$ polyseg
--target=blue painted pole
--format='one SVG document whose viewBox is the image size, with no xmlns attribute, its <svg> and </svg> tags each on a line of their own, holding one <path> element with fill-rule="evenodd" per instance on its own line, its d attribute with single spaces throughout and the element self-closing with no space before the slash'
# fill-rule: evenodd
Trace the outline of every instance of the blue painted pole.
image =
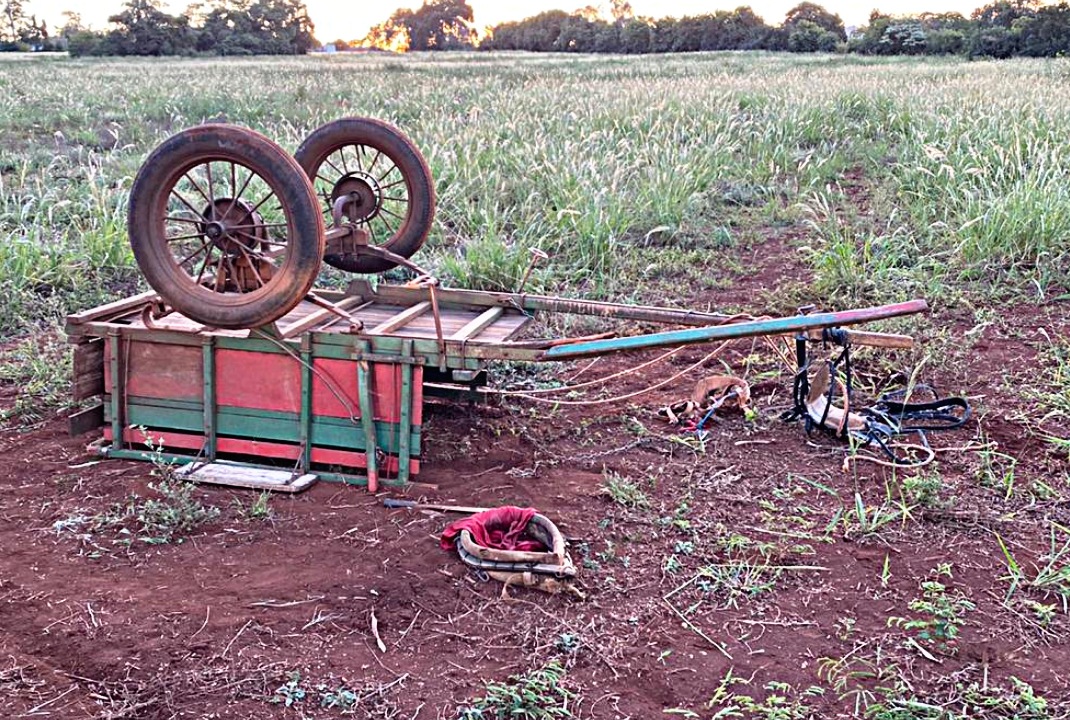
<svg viewBox="0 0 1070 720">
<path fill-rule="evenodd" d="M 785 335 L 807 330 L 850 325 L 923 312 L 929 308 L 925 300 L 913 300 L 908 302 L 862 309 L 828 313 L 820 313 L 671 331 L 620 338 L 613 338 L 562 345 L 550 348 L 541 355 L 540 360 L 567 360 L 631 350 L 637 350 L 656 347 L 667 347 L 739 338 L 772 335 Z"/>
</svg>

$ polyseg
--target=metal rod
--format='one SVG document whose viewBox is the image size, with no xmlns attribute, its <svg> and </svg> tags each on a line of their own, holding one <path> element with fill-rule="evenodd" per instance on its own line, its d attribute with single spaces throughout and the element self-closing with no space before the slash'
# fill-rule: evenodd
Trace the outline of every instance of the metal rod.
<svg viewBox="0 0 1070 720">
<path fill-rule="evenodd" d="M 430 510 L 442 512 L 452 512 L 464 514 L 475 514 L 489 510 L 485 507 L 433 504 L 423 503 L 405 499 L 385 498 L 382 502 L 383 507 L 389 509 L 397 509 Z"/>
<path fill-rule="evenodd" d="M 353 327 L 358 330 L 363 328 L 363 322 L 345 310 L 340 304 L 336 304 L 319 297 L 314 293 L 310 293 L 305 296 L 306 300 L 324 309 L 324 310 L 350 322 Z M 293 334 L 289 327 L 283 337 Z"/>
<path fill-rule="evenodd" d="M 438 299 L 436 293 L 436 284 L 428 284 L 429 298 L 432 308 L 433 315 L 440 356 L 439 369 L 444 372 L 446 368 L 446 347 L 442 324 Z"/>
<path fill-rule="evenodd" d="M 646 306 L 628 305 L 597 301 L 575 300 L 550 296 L 513 294 L 443 288 L 436 288 L 438 299 L 441 303 L 488 307 L 498 306 L 529 311 L 545 310 L 572 314 L 587 315 L 652 322 L 707 325 L 728 321 L 731 315 Z M 347 292 L 390 301 L 405 301 L 419 297 L 418 291 L 409 288 L 381 285 L 374 291 L 362 281 L 354 281 Z"/>
<path fill-rule="evenodd" d="M 540 259 L 549 259 L 548 254 L 538 248 L 530 247 L 531 259 L 517 290 L 518 294 L 522 293 L 527 283 L 534 268 Z"/>
<path fill-rule="evenodd" d="M 342 473 L 314 471 L 320 480 L 327 482 L 342 483 L 354 486 L 367 486 L 368 482 L 367 478 L 361 476 Z M 382 479 L 381 484 L 389 486 L 401 487 L 406 484 L 398 480 Z"/>
<path fill-rule="evenodd" d="M 914 300 L 904 303 L 830 313 L 822 313 L 664 332 L 637 336 L 582 342 L 550 348 L 541 354 L 540 360 L 563 360 L 655 347 L 665 347 L 708 342 L 712 341 L 768 335 L 781 335 L 818 328 L 844 326 L 923 312 L 929 308 L 925 300 Z"/>
<path fill-rule="evenodd" d="M 372 303 L 361 303 L 362 299 L 358 297 L 345 298 L 335 304 L 318 297 L 311 292 L 308 297 L 317 299 L 309 301 L 321 306 L 322 309 L 314 311 L 303 318 L 284 327 L 281 333 L 282 339 L 289 339 L 306 330 L 313 328 L 320 330 L 336 322 L 341 318 L 353 323 L 363 322 L 350 313 L 351 308 L 356 311 Z M 329 322 L 323 323 L 330 315 L 334 316 Z M 360 303 L 359 307 L 352 307 Z"/>
<path fill-rule="evenodd" d="M 849 342 L 854 345 L 877 347 L 892 349 L 914 349 L 914 340 L 911 336 L 905 335 L 852 330 L 846 330 L 846 335 Z M 811 330 L 806 336 L 813 341 L 819 341 L 823 338 L 820 330 Z"/>
<path fill-rule="evenodd" d="M 140 460 L 154 462 L 162 462 L 175 465 L 184 465 L 196 462 L 201 463 L 205 462 L 204 458 L 153 451 L 130 450 L 112 447 L 101 448 L 101 455 L 106 458 L 113 459 L 119 459 Z"/>
<path fill-rule="evenodd" d="M 105 447 L 100 450 L 100 456 L 110 459 L 121 459 L 160 462 L 178 466 L 190 464 L 206 464 L 205 460 L 196 456 L 144 450 L 118 449 L 111 447 Z M 368 480 L 364 476 L 333 472 L 312 470 L 318 479 L 327 482 L 343 483 L 355 486 L 368 486 Z M 232 461 L 228 460 L 228 464 L 243 467 L 271 470 L 280 470 L 276 466 L 261 464 Z M 383 484 L 390 486 L 401 487 L 406 484 L 398 480 L 384 480 Z"/>
</svg>

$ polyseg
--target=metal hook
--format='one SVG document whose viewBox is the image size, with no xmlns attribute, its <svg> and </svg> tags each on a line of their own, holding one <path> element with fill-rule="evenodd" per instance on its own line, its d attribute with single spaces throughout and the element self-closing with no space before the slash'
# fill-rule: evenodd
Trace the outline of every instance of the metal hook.
<svg viewBox="0 0 1070 720">
<path fill-rule="evenodd" d="M 536 264 L 541 260 L 549 259 L 549 255 L 540 249 L 535 247 L 529 248 L 532 256 L 518 289 L 516 294 L 521 294 Z"/>
</svg>

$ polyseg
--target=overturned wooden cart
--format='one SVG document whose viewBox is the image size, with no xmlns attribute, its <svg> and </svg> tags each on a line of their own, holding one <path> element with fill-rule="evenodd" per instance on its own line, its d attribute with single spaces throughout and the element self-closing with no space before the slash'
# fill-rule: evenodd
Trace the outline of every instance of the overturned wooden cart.
<svg viewBox="0 0 1070 720">
<path fill-rule="evenodd" d="M 263 137 L 233 126 L 201 126 L 171 138 L 150 157 L 131 190 L 130 240 L 153 291 L 69 316 L 66 330 L 75 347 L 74 399 L 100 399 L 71 418 L 75 432 L 100 431 L 97 446 L 103 456 L 202 465 L 227 459 L 230 468 L 251 467 L 282 472 L 284 489 L 298 489 L 296 478 L 336 480 L 378 488 L 379 482 L 406 483 L 420 471 L 424 395 L 477 387 L 491 361 L 563 361 L 613 353 L 765 335 L 784 335 L 852 325 L 925 311 L 922 300 L 872 308 L 756 320 L 705 312 L 576 300 L 528 294 L 445 289 L 408 259 L 426 238 L 434 195 L 423 159 L 393 129 L 373 121 L 347 119 L 318 130 L 297 153 L 299 164 Z M 541 312 L 592 315 L 629 324 L 659 324 L 671 329 L 624 336 L 530 339 L 524 330 Z M 399 285 L 356 279 L 343 290 L 312 289 L 321 260 L 351 272 L 378 272 L 401 265 L 412 270 L 415 279 Z M 855 341 L 907 346 L 910 338 L 855 334 Z"/>
<path fill-rule="evenodd" d="M 144 447 L 147 440 L 163 445 L 165 460 L 182 463 L 229 457 L 256 464 L 286 462 L 302 475 L 376 485 L 381 473 L 403 483 L 419 472 L 424 395 L 452 387 L 462 389 L 479 383 L 489 361 L 560 361 L 646 348 L 677 346 L 759 335 L 777 335 L 851 325 L 924 311 L 923 301 L 835 313 L 808 314 L 767 320 L 725 323 L 726 316 L 681 310 L 567 300 L 553 297 L 382 285 L 354 282 L 347 291 L 315 291 L 312 297 L 332 303 L 349 317 L 341 317 L 315 301 L 304 300 L 273 326 L 243 330 L 212 329 L 176 313 L 154 321 L 146 316 L 155 294 L 147 294 L 68 317 L 67 332 L 76 345 L 75 399 L 103 396 L 100 405 L 80 413 L 74 421 L 79 432 L 103 424 L 104 456 L 150 460 L 161 455 Z M 587 340 L 513 341 L 539 312 L 572 312 L 622 320 L 690 326 L 648 334 Z M 865 343 L 868 335 L 861 332 L 854 340 Z"/>
</svg>

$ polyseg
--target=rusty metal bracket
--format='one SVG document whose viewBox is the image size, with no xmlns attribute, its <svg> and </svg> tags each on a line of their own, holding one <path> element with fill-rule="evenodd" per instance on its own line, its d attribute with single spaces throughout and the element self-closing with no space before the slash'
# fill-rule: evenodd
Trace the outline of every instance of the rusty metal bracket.
<svg viewBox="0 0 1070 720">
<path fill-rule="evenodd" d="M 336 304 L 318 296 L 313 293 L 309 293 L 305 299 L 310 302 L 320 307 L 325 309 L 350 323 L 349 333 L 357 334 L 364 330 L 364 322 Z"/>
</svg>

